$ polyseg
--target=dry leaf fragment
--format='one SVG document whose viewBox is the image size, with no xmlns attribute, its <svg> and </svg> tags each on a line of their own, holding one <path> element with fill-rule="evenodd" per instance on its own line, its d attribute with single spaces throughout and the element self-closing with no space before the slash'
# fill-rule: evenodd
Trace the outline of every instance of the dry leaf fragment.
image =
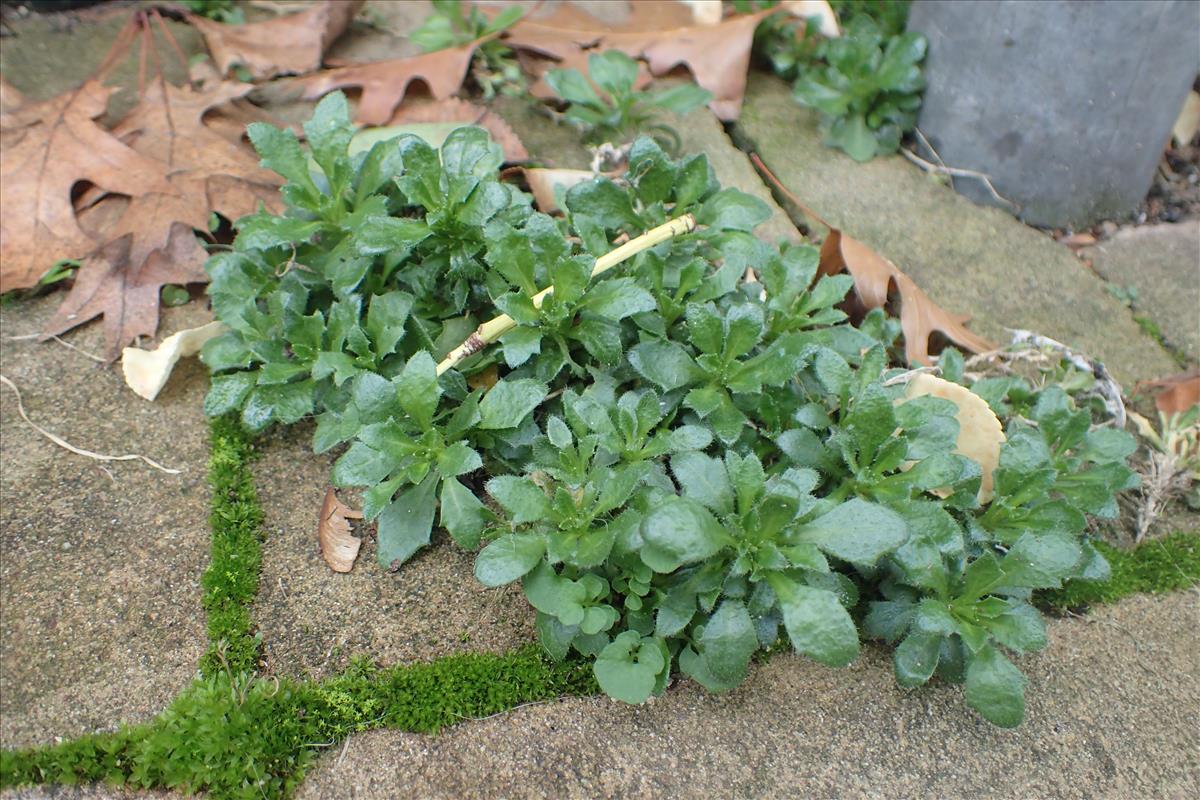
<svg viewBox="0 0 1200 800">
<path fill-rule="evenodd" d="M 157 348 L 151 351 L 128 346 L 122 352 L 122 369 L 127 384 L 136 394 L 150 401 L 154 401 L 168 379 L 179 358 L 198 354 L 206 342 L 229 329 L 223 322 L 215 321 L 199 327 L 182 330 L 164 339 Z"/>
<path fill-rule="evenodd" d="M 806 215 L 828 229 L 828 234 L 821 247 L 818 275 L 823 276 L 847 272 L 853 277 L 856 297 L 865 311 L 885 307 L 893 290 L 899 295 L 900 303 L 899 315 L 905 342 L 906 357 L 910 363 L 930 366 L 929 337 L 938 332 L 971 353 L 980 353 L 995 349 L 996 345 L 963 327 L 969 316 L 952 314 L 939 306 L 908 276 L 890 261 L 859 241 L 848 236 L 827 222 L 809 208 L 781 183 L 756 154 L 751 154 L 751 159 L 761 173 L 777 187 L 781 193 Z"/>
<path fill-rule="evenodd" d="M 1006 441 L 1001 423 L 985 400 L 962 385 L 925 373 L 921 373 L 912 377 L 906 388 L 906 399 L 929 395 L 952 401 L 958 408 L 956 415 L 960 428 L 954 452 L 970 459 L 981 466 L 982 478 L 977 500 L 982 504 L 989 503 L 993 496 L 993 474 L 999 463 L 1001 445 Z"/>
<path fill-rule="evenodd" d="M 108 191 L 134 196 L 150 192 L 173 194 L 163 163 L 139 154 L 92 121 L 104 113 L 111 90 L 95 81 L 89 81 L 75 91 L 0 116 L 0 181 L 4 188 L 0 195 L 0 292 L 33 286 L 57 259 L 84 257 L 98 246 L 80 227 L 70 198 L 75 183 L 85 180 Z"/>
<path fill-rule="evenodd" d="M 347 66 L 323 71 L 295 80 L 303 89 L 305 99 L 315 99 L 337 88 L 358 87 L 362 90 L 356 113 L 356 122 L 367 125 L 385 125 L 415 80 L 425 84 L 435 99 L 443 100 L 451 97 L 459 90 L 467 74 L 475 47 L 493 37 L 488 36 L 458 47 L 444 49 L 411 57 Z"/>
<path fill-rule="evenodd" d="M 348 519 L 362 519 L 362 513 L 347 506 L 338 499 L 332 487 L 328 487 L 321 509 L 318 530 L 319 547 L 323 558 L 334 572 L 346 573 L 351 571 L 361 546 L 361 539 L 352 535 Z"/>
<path fill-rule="evenodd" d="M 304 11 L 265 21 L 238 25 L 220 23 L 189 14 L 189 22 L 201 32 L 221 74 L 227 74 L 235 64 L 243 66 L 256 80 L 284 74 L 306 73 L 319 68 L 324 52 L 344 31 L 363 4 L 363 0 L 325 0 Z"/>
<path fill-rule="evenodd" d="M 632 12 L 627 22 L 617 29 L 567 4 L 558 5 L 553 15 L 540 19 L 524 17 L 504 33 L 506 43 L 515 49 L 530 51 L 555 59 L 563 67 L 572 67 L 586 73 L 588 55 L 617 48 L 635 59 L 645 59 L 652 75 L 661 76 L 682 65 L 689 69 L 697 84 L 714 94 L 709 107 L 721 120 L 737 119 L 745 90 L 754 30 L 762 19 L 779 9 L 768 9 L 752 14 L 729 17 L 715 25 L 705 26 L 687 23 L 663 24 L 661 4 L 640 2 L 632 4 Z M 540 82 L 530 89 L 544 97 L 549 88 Z"/>
</svg>

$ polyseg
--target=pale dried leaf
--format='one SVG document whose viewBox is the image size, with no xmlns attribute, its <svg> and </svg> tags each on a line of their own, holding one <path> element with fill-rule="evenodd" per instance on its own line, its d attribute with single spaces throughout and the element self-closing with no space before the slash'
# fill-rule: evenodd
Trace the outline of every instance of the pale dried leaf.
<svg viewBox="0 0 1200 800">
<path fill-rule="evenodd" d="M 319 547 L 323 558 L 334 572 L 346 573 L 351 571 L 360 549 L 362 540 L 351 533 L 349 519 L 362 519 L 362 513 L 347 506 L 338 499 L 332 487 L 328 487 L 321 509 L 318 530 Z"/>
<path fill-rule="evenodd" d="M 841 36 L 841 31 L 837 16 L 827 0 L 782 0 L 781 7 L 786 11 L 796 17 L 803 19 L 817 18 L 819 26 L 818 30 L 821 35 L 827 38 L 835 38 Z"/>
<path fill-rule="evenodd" d="M 970 459 L 981 466 L 982 478 L 977 500 L 982 504 L 989 503 L 993 496 L 994 472 L 999 463 L 1001 445 L 1006 441 L 1002 425 L 986 401 L 963 386 L 927 373 L 921 373 L 912 377 L 906 388 L 906 399 L 930 395 L 951 401 L 958 407 L 956 417 L 960 428 L 954 452 Z"/>
<path fill-rule="evenodd" d="M 1177 146 L 1186 146 L 1192 141 L 1200 127 L 1200 94 L 1193 90 L 1188 93 L 1183 106 L 1172 128 L 1173 140 Z"/>
<path fill-rule="evenodd" d="M 227 74 L 234 65 L 241 65 L 257 80 L 284 74 L 305 73 L 319 68 L 324 51 L 341 35 L 362 6 L 363 0 L 325 0 L 302 12 L 264 21 L 237 25 L 220 23 L 189 14 L 188 21 L 202 33 L 214 61 L 222 74 Z"/>
<path fill-rule="evenodd" d="M 153 350 L 146 350 L 134 347 L 125 347 L 122 356 L 122 368 L 126 383 L 135 393 L 147 400 L 154 401 L 165 384 L 179 358 L 197 355 L 207 341 L 227 331 L 228 327 L 223 322 L 215 321 L 202 326 L 180 331 L 166 338 Z"/>
</svg>

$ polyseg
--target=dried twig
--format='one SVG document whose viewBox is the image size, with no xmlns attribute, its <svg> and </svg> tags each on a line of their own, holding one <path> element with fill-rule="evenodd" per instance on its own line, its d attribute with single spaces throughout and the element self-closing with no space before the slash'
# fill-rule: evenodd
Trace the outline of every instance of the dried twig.
<svg viewBox="0 0 1200 800">
<path fill-rule="evenodd" d="M 97 453 L 74 446 L 60 437 L 43 428 L 30 420 L 24 408 L 21 393 L 15 384 L 5 376 L 0 375 L 0 382 L 9 387 L 16 395 L 18 411 L 22 419 L 32 428 L 55 444 L 73 453 L 100 461 L 116 461 L 139 460 L 156 469 L 168 474 L 180 474 L 182 470 L 169 468 L 162 465 L 142 455 L 136 454 L 128 454 L 116 456 Z"/>
<path fill-rule="evenodd" d="M 1127 416 L 1120 386 L 1101 362 L 1095 361 L 1075 351 L 1058 341 L 1027 330 L 1017 329 L 1010 329 L 1013 344 L 1026 344 L 1041 348 L 1048 348 L 1056 352 L 1077 368 L 1093 375 L 1097 382 L 1097 390 L 1117 428 L 1125 428 Z"/>
<path fill-rule="evenodd" d="M 55 341 L 63 346 L 75 351 L 96 362 L 104 364 L 109 362 L 105 358 L 98 356 L 86 351 L 56 335 L 50 335 L 49 338 Z M 43 334 L 35 333 L 6 337 L 11 341 L 19 341 L 42 340 Z"/>
<path fill-rule="evenodd" d="M 972 178 L 980 181 L 987 189 L 993 198 L 1015 210 L 1019 210 L 1019 206 L 1014 202 L 1003 196 L 998 192 L 992 183 L 990 177 L 984 173 L 967 169 L 950 167 L 933 163 L 924 159 L 907 149 L 901 148 L 900 152 L 909 161 L 925 171 L 955 177 Z"/>
</svg>

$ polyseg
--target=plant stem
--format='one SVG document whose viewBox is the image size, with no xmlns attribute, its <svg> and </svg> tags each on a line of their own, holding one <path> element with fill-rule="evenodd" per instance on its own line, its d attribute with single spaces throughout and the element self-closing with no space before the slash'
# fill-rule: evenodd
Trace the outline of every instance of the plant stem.
<svg viewBox="0 0 1200 800">
<path fill-rule="evenodd" d="M 692 232 L 696 226 L 695 218 L 690 214 L 685 214 L 656 227 L 629 241 L 597 259 L 590 275 L 595 277 L 639 253 L 677 236 Z M 500 315 L 480 325 L 466 340 L 456 347 L 438 364 L 436 372 L 440 375 L 453 368 L 467 358 L 493 343 L 517 325 L 509 315 Z M 553 286 L 542 290 L 531 298 L 534 308 L 540 308 L 546 297 L 553 293 Z"/>
</svg>

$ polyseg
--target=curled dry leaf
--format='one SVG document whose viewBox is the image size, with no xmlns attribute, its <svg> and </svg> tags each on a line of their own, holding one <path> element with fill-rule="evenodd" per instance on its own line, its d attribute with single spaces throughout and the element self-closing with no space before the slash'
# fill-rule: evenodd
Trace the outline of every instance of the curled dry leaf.
<svg viewBox="0 0 1200 800">
<path fill-rule="evenodd" d="M 363 0 L 325 0 L 302 12 L 264 21 L 238 25 L 220 23 L 189 14 L 189 22 L 201 32 L 212 56 L 222 74 L 227 74 L 234 65 L 241 65 L 257 80 L 284 74 L 306 73 L 319 68 L 325 51 L 344 31 L 363 4 Z"/>
<path fill-rule="evenodd" d="M 196 355 L 207 341 L 228 330 L 223 322 L 215 321 L 202 326 L 177 332 L 163 340 L 157 348 L 151 351 L 126 346 L 122 354 L 122 369 L 127 384 L 136 394 L 150 401 L 154 401 L 168 379 L 175 365 L 181 357 Z"/>
<path fill-rule="evenodd" d="M 638 2 L 633 4 L 628 20 L 619 27 L 612 26 L 566 3 L 560 4 L 552 15 L 543 18 L 523 17 L 504 33 L 506 43 L 519 51 L 531 51 L 559 62 L 558 66 L 578 69 L 586 74 L 588 56 L 592 53 L 615 49 L 646 62 L 652 75 L 662 76 L 682 65 L 688 68 L 697 84 L 714 94 L 709 106 L 720 119 L 733 120 L 739 114 L 746 86 L 754 30 L 760 21 L 779 9 L 768 9 L 757 13 L 728 17 L 714 25 L 696 25 L 680 4 Z M 552 94 L 542 81 L 530 88 L 542 97 Z"/>
<path fill-rule="evenodd" d="M 162 163 L 138 153 L 92 121 L 103 114 L 113 90 L 91 80 L 75 90 L 43 102 L 25 106 L 0 117 L 0 209 L 0 292 L 33 286 L 57 259 L 84 257 L 99 244 L 81 229 L 70 198 L 76 182 L 86 181 L 109 191 L 133 196 L 149 192 L 174 193 Z"/>
<path fill-rule="evenodd" d="M 305 99 L 315 99 L 337 88 L 361 88 L 362 92 L 356 111 L 356 122 L 367 125 L 384 125 L 391 118 L 395 109 L 405 97 L 414 80 L 425 84 L 435 99 L 443 100 L 451 97 L 459 90 L 467 74 L 475 47 L 495 36 L 488 36 L 460 46 L 409 57 L 341 67 L 321 72 L 295 80 L 303 89 Z"/>
<path fill-rule="evenodd" d="M 939 306 L 909 277 L 894 264 L 861 242 L 846 235 L 816 214 L 779 181 L 756 154 L 751 154 L 752 161 L 763 175 L 790 201 L 806 215 L 828 229 L 828 234 L 821 246 L 818 276 L 824 276 L 847 272 L 854 278 L 855 297 L 864 310 L 886 307 L 893 291 L 899 296 L 899 316 L 905 341 L 906 359 L 913 364 L 930 365 L 930 336 L 938 332 L 967 351 L 979 353 L 995 349 L 995 345 L 964 327 L 969 316 L 952 314 Z"/>
<path fill-rule="evenodd" d="M 323 558 L 333 571 L 341 573 L 350 572 L 358 555 L 362 540 L 351 533 L 349 519 L 362 519 L 362 513 L 347 506 L 338 499 L 332 487 L 328 487 L 321 509 L 318 530 L 319 547 Z"/>
<path fill-rule="evenodd" d="M 921 373 L 912 377 L 906 388 L 906 399 L 930 395 L 951 401 L 958 407 L 956 418 L 960 426 L 955 452 L 976 462 L 981 467 L 982 479 L 977 499 L 982 504 L 989 503 L 993 496 L 993 474 L 999 463 L 1001 445 L 1006 440 L 1001 423 L 985 400 L 962 385 L 925 373 Z"/>
</svg>

